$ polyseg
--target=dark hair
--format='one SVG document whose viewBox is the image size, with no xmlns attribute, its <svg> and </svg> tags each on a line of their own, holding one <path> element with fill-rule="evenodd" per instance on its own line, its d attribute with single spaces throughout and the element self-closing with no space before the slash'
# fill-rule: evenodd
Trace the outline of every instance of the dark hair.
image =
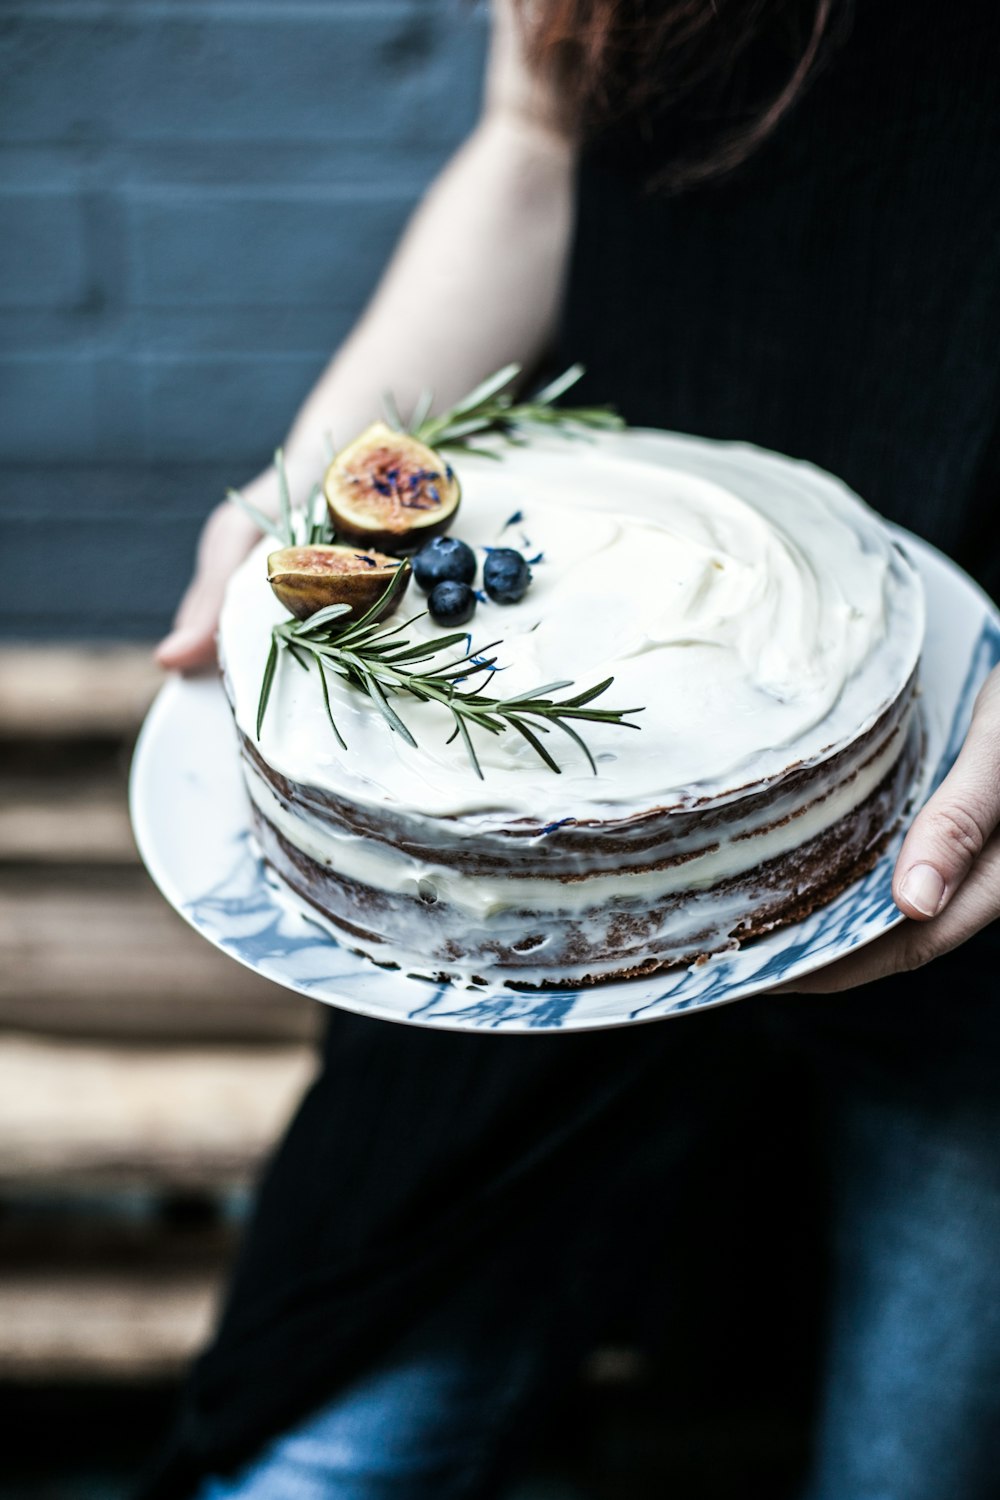
<svg viewBox="0 0 1000 1500">
<path fill-rule="evenodd" d="M 831 16 L 847 11 L 843 0 L 658 0 L 517 0 L 526 30 L 529 59 L 554 77 L 569 116 L 585 133 L 617 119 L 668 110 L 699 97 L 698 145 L 668 161 L 656 175 L 656 185 L 678 189 L 726 172 L 744 161 L 773 131 L 811 80 L 832 33 Z M 731 85 L 752 43 L 766 35 L 777 41 L 784 65 L 766 94 L 748 105 Z"/>
</svg>

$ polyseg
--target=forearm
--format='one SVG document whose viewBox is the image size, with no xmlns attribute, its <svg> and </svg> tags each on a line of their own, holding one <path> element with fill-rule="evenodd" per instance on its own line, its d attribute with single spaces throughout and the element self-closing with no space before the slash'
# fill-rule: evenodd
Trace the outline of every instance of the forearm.
<svg viewBox="0 0 1000 1500">
<path fill-rule="evenodd" d="M 304 404 L 285 443 L 286 466 L 294 499 L 303 499 L 325 468 L 328 438 L 335 446 L 347 443 L 380 414 L 382 393 L 391 390 L 405 414 L 425 388 L 432 390 L 439 411 L 497 367 L 512 361 L 531 367 L 550 339 L 559 307 L 571 233 L 574 149 L 552 84 L 528 67 L 514 0 L 493 0 L 493 23 L 484 112 L 479 125 L 436 180 L 416 210 L 366 310 Z M 202 533 L 195 575 L 179 607 L 173 632 L 159 647 L 159 660 L 170 669 L 191 670 L 212 660 L 213 633 L 227 578 L 258 535 L 252 521 L 236 507 L 223 504 L 212 513 Z M 245 495 L 262 511 L 277 513 L 278 483 L 272 467 L 243 487 Z"/>
<path fill-rule="evenodd" d="M 363 316 L 306 401 L 287 438 L 287 462 L 295 490 L 315 482 L 323 466 L 327 432 L 338 446 L 379 415 L 381 393 L 391 388 L 404 413 L 425 387 L 434 391 L 436 406 L 450 403 L 490 371 L 513 359 L 529 367 L 543 350 L 553 330 L 562 287 L 572 222 L 572 147 L 557 132 L 512 114 L 488 114 L 435 182 L 414 215 Z"/>
</svg>

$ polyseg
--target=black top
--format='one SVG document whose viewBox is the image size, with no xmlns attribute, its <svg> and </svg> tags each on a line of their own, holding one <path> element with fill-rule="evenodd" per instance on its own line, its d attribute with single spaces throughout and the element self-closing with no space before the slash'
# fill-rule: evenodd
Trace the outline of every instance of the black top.
<svg viewBox="0 0 1000 1500">
<path fill-rule="evenodd" d="M 641 122 L 612 131 L 585 157 L 580 176 L 579 223 L 561 336 L 562 355 L 588 366 L 587 396 L 616 402 L 631 423 L 758 443 L 830 469 L 878 509 L 939 546 L 998 592 L 997 517 L 1000 506 L 1000 104 L 1000 9 L 984 0 L 859 0 L 849 34 L 774 136 L 732 176 L 674 197 L 647 188 L 672 139 L 672 121 Z"/>
<path fill-rule="evenodd" d="M 996 81 L 1000 10 L 991 0 L 861 0 L 850 34 L 776 134 L 749 163 L 725 179 L 672 198 L 646 190 L 671 137 L 671 120 L 619 126 L 587 149 L 580 169 L 578 225 L 558 353 L 588 365 L 587 396 L 616 402 L 630 422 L 755 442 L 829 467 L 879 510 L 925 535 L 997 590 L 1000 390 L 1000 102 Z M 696 1086 L 688 1050 L 706 1045 L 715 1078 L 728 1040 L 756 1001 L 692 1020 L 593 1035 L 506 1037 L 424 1032 L 332 1013 L 325 1067 L 269 1177 L 218 1341 L 195 1369 L 171 1453 L 146 1496 L 185 1495 L 199 1474 L 238 1461 L 372 1360 L 436 1296 L 474 1263 L 537 1286 L 537 1247 L 560 1232 L 565 1262 L 550 1273 L 568 1276 L 586 1246 L 599 1243 L 594 1220 L 625 1224 L 642 1198 L 624 1171 L 666 1096 L 681 1109 Z M 905 975 L 907 1014 L 917 1010 L 924 979 Z M 947 962 L 955 975 L 974 962 L 975 943 Z M 604 1174 L 595 1204 L 593 1163 L 614 1161 L 617 1175 Z M 858 1015 L 856 1001 L 844 1001 L 836 1014 Z M 536 1259 L 519 1254 L 527 1235 Z"/>
</svg>

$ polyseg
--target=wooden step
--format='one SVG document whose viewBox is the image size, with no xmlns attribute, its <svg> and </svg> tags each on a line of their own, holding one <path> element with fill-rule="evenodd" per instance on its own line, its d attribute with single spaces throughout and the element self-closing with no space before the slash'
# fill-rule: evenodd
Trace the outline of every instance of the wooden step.
<svg viewBox="0 0 1000 1500">
<path fill-rule="evenodd" d="M 84 1272 L 3 1274 L 0 1284 L 0 1379 L 29 1382 L 57 1380 L 161 1380 L 178 1376 L 209 1334 L 217 1289 L 217 1277 L 208 1273 L 125 1273 L 95 1268 Z"/>
<path fill-rule="evenodd" d="M 59 740 L 97 736 L 129 737 L 134 734 L 164 677 L 153 661 L 149 646 L 5 646 L 0 652 L 0 732 L 6 739 Z"/>
<path fill-rule="evenodd" d="M 100 1036 L 199 1038 L 309 1038 L 319 1033 L 322 1006 L 260 978 L 214 948 L 175 914 L 140 869 L 81 868 L 76 870 L 0 869 L 0 1027 Z"/>
<path fill-rule="evenodd" d="M 248 1184 L 284 1127 L 315 1070 L 314 1049 L 303 1045 L 164 1047 L 48 1041 L 25 1035 L 0 1036 L 0 1192 L 153 1189 L 165 1191 L 217 1190 Z"/>
<path fill-rule="evenodd" d="M 238 1242 L 238 1230 L 221 1222 L 182 1230 L 151 1217 L 126 1225 L 64 1216 L 57 1221 L 25 1226 L 0 1221 L 0 1379 L 28 1385 L 46 1382 L 151 1382 L 176 1379 L 208 1340 Z M 599 1347 L 587 1357 L 580 1374 L 592 1386 L 631 1386 L 649 1376 L 648 1358 L 638 1349 L 627 1347 Z"/>
<path fill-rule="evenodd" d="M 56 864 L 136 864 L 138 857 L 129 821 L 125 778 L 121 771 L 99 769 L 85 774 L 62 771 L 47 777 L 0 775 L 0 863 Z"/>
<path fill-rule="evenodd" d="M 128 1227 L 70 1222 L 58 1224 L 58 1236 L 8 1225 L 0 1229 L 0 1379 L 26 1384 L 54 1381 L 160 1381 L 177 1377 L 210 1334 L 220 1293 L 235 1247 L 235 1233 L 223 1226 L 180 1232 L 154 1222 Z"/>
</svg>

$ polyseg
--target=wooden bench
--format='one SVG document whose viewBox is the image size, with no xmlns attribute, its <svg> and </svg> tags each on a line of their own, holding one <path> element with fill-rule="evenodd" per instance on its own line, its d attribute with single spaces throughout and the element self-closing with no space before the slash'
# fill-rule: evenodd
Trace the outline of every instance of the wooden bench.
<svg viewBox="0 0 1000 1500">
<path fill-rule="evenodd" d="M 320 1007 L 257 978 L 213 949 L 168 908 L 138 863 L 126 813 L 126 781 L 131 744 L 160 679 L 144 648 L 6 648 L 0 651 L 0 1378 L 8 1380 L 158 1378 L 175 1374 L 204 1338 L 235 1236 L 222 1210 L 245 1192 L 312 1075 Z M 201 1204 L 201 1221 L 177 1227 L 177 1204 Z"/>
</svg>

